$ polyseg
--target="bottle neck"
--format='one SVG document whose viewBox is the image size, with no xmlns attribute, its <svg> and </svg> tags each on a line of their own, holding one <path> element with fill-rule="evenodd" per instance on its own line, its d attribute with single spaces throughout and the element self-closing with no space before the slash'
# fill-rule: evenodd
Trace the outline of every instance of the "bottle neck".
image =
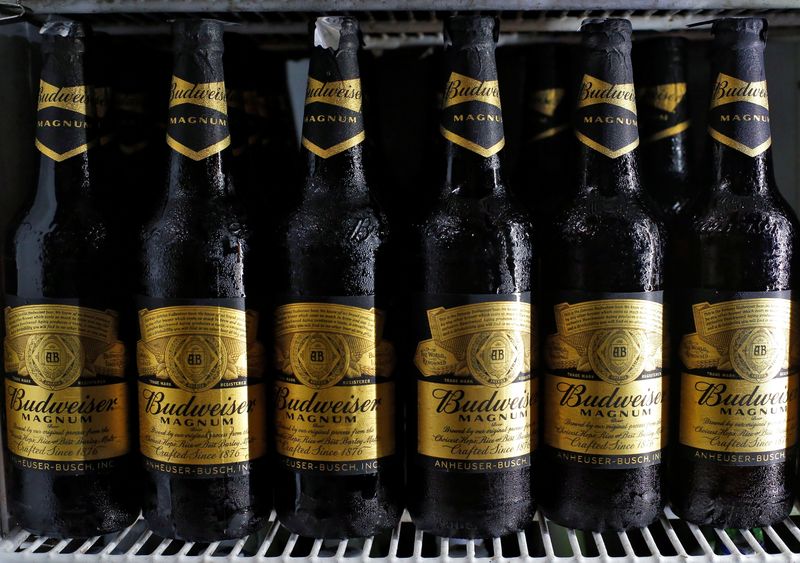
<svg viewBox="0 0 800 563">
<path fill-rule="evenodd" d="M 504 130 L 498 83 L 494 41 L 490 38 L 482 38 L 473 42 L 449 45 L 445 53 L 447 76 L 442 103 L 440 131 L 445 141 L 445 179 L 442 194 L 444 198 L 454 196 L 477 198 L 506 192 L 501 176 L 501 151 L 505 144 Z"/>
<path fill-rule="evenodd" d="M 502 181 L 500 159 L 499 154 L 484 157 L 450 142 L 446 142 L 445 155 L 445 180 L 443 196 L 458 196 L 474 198 L 479 198 L 494 194 L 503 193 L 505 189 Z"/>
<path fill-rule="evenodd" d="M 365 129 L 358 52 L 355 44 L 349 42 L 338 49 L 315 46 L 311 54 L 304 112 L 302 150 L 305 163 L 304 197 L 310 197 L 331 193 L 340 198 L 366 198 L 369 193 L 365 170 L 364 153 Z"/>
<path fill-rule="evenodd" d="M 770 194 L 777 189 L 773 169 L 771 148 L 754 157 L 749 157 L 736 150 L 715 142 L 712 148 L 714 177 L 713 186 L 714 191 L 731 193 L 741 196 L 757 196 Z"/>
<path fill-rule="evenodd" d="M 578 178 L 580 191 L 584 193 L 592 193 L 599 194 L 605 197 L 611 197 L 623 195 L 631 195 L 641 192 L 638 164 L 637 151 L 635 150 L 625 155 L 612 159 L 586 147 L 581 147 L 580 156 L 581 168 Z"/>
<path fill-rule="evenodd" d="M 637 193 L 641 191 L 638 167 L 638 155 L 639 135 L 629 42 L 626 48 L 585 48 L 585 64 L 579 89 L 576 116 L 576 135 L 579 141 L 579 191 L 595 193 L 608 197 Z"/>
<path fill-rule="evenodd" d="M 764 195 L 776 190 L 772 161 L 768 101 L 764 65 L 764 44 L 759 42 L 744 47 L 720 49 L 715 53 L 715 65 L 712 74 L 714 80 L 709 113 L 709 132 L 712 138 L 714 171 L 713 189 L 742 196 L 755 196 Z"/>
<path fill-rule="evenodd" d="M 205 199 L 228 195 L 232 190 L 232 184 L 228 175 L 231 138 L 225 89 L 221 45 L 207 48 L 180 49 L 176 51 L 170 98 L 167 131 L 167 142 L 170 148 L 168 160 L 168 199 Z"/>
<path fill-rule="evenodd" d="M 74 202 L 93 195 L 95 175 L 94 158 L 97 142 L 97 125 L 91 86 L 87 84 L 85 69 L 85 57 L 82 49 L 73 49 L 61 47 L 44 53 L 37 112 L 36 145 L 40 153 L 37 199 L 66 203 Z"/>
</svg>

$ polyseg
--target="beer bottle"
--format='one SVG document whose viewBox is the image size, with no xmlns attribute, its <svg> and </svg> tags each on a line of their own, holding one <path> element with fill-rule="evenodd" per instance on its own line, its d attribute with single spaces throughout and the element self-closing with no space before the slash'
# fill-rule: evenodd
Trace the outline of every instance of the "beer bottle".
<svg viewBox="0 0 800 563">
<path fill-rule="evenodd" d="M 525 122 L 522 153 L 516 168 L 516 190 L 520 197 L 536 215 L 536 228 L 543 228 L 544 223 L 548 222 L 564 197 L 564 190 L 570 185 L 569 164 L 570 149 L 572 145 L 570 119 L 570 99 L 568 101 L 570 60 L 568 46 L 556 43 L 543 43 L 534 46 L 527 52 L 524 109 L 523 118 Z"/>
<path fill-rule="evenodd" d="M 796 284 L 797 219 L 775 186 L 772 164 L 768 98 L 764 62 L 767 23 L 759 18 L 730 18 L 714 21 L 712 89 L 708 120 L 713 152 L 713 184 L 686 230 L 678 233 L 687 254 L 680 268 L 681 299 L 673 316 L 682 336 L 679 343 L 680 375 L 676 386 L 679 429 L 671 473 L 672 505 L 676 513 L 694 523 L 724 527 L 749 528 L 774 524 L 787 517 L 792 507 L 796 477 L 796 454 L 798 415 L 798 363 L 796 314 L 792 291 Z"/>
<path fill-rule="evenodd" d="M 408 507 L 417 528 L 435 535 L 460 538 L 497 537 L 523 528 L 531 521 L 534 509 L 531 494 L 531 455 L 536 445 L 537 412 L 536 353 L 531 297 L 534 264 L 530 221 L 524 210 L 511 197 L 501 177 L 500 154 L 505 142 L 494 52 L 499 28 L 494 17 L 454 16 L 447 19 L 444 26 L 447 76 L 441 111 L 441 133 L 446 145 L 444 182 L 436 202 L 425 219 L 414 227 L 412 272 L 414 299 L 410 313 L 413 348 L 408 355 L 413 358 L 407 413 L 409 460 L 407 474 L 409 493 Z"/>
<path fill-rule="evenodd" d="M 672 218 L 682 213 L 694 195 L 691 182 L 690 165 L 691 156 L 689 107 L 686 78 L 686 57 L 687 39 L 678 37 L 658 37 L 638 42 L 633 51 L 641 136 L 641 151 L 642 175 L 645 189 L 655 201 L 667 219 Z"/>
<path fill-rule="evenodd" d="M 387 221 L 371 199 L 369 170 L 365 170 L 363 153 L 365 136 L 360 76 L 357 56 L 361 38 L 356 19 L 349 17 L 321 17 L 312 25 L 314 42 L 310 60 L 302 138 L 305 173 L 300 200 L 279 228 L 274 334 L 276 355 L 274 369 L 275 486 L 277 518 L 292 532 L 305 536 L 339 538 L 368 536 L 397 525 L 401 514 L 402 461 L 398 444 L 394 346 L 389 338 L 392 319 L 387 319 L 386 270 Z"/>
<path fill-rule="evenodd" d="M 35 196 L 8 239 L 5 264 L 5 407 L 7 470 L 11 482 L 7 492 L 10 511 L 18 523 L 33 533 L 57 537 L 89 537 L 113 532 L 132 524 L 139 511 L 132 447 L 136 440 L 131 431 L 132 383 L 126 362 L 126 345 L 119 337 L 121 269 L 119 251 L 100 203 L 95 159 L 98 143 L 95 108 L 85 73 L 87 28 L 75 21 L 50 21 L 41 28 L 43 57 L 37 114 L 36 145 L 39 152 L 38 179 Z"/>
<path fill-rule="evenodd" d="M 174 72 L 170 94 L 167 139 L 169 145 L 167 192 L 154 218 L 143 231 L 138 312 L 140 335 L 138 347 L 140 447 L 146 469 L 143 515 L 156 535 L 186 540 L 208 542 L 246 536 L 266 522 L 271 509 L 271 482 L 266 474 L 266 388 L 263 378 L 265 350 L 257 339 L 260 277 L 251 247 L 247 221 L 236 197 L 229 164 L 230 138 L 222 64 L 222 22 L 210 20 L 185 20 L 174 23 Z"/>
<path fill-rule="evenodd" d="M 559 212 L 546 234 L 542 261 L 544 301 L 543 447 L 540 452 L 537 497 L 546 516 L 565 526 L 591 531 L 621 530 L 648 525 L 658 517 L 666 502 L 662 457 L 666 436 L 665 408 L 668 385 L 663 373 L 665 332 L 663 326 L 664 229 L 640 186 L 637 162 L 638 128 L 631 59 L 631 23 L 626 19 L 587 20 L 582 26 L 583 66 L 575 116 L 575 134 L 579 142 L 579 181 L 573 200 Z"/>
</svg>

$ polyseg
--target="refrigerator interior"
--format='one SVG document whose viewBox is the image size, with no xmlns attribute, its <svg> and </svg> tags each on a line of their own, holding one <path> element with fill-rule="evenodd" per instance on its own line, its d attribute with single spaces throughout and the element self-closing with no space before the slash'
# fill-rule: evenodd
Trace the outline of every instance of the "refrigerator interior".
<svg viewBox="0 0 800 563">
<path fill-rule="evenodd" d="M 441 19 L 448 11 L 481 11 L 501 17 L 501 47 L 527 44 L 576 31 L 584 17 L 629 17 L 639 38 L 653 32 L 676 32 L 693 39 L 690 57 L 690 81 L 701 85 L 693 105 L 702 120 L 708 81 L 703 40 L 708 37 L 708 27 L 685 28 L 724 15 L 750 15 L 768 17 L 770 28 L 767 62 L 776 180 L 783 194 L 795 209 L 800 211 L 800 173 L 797 159 L 800 137 L 800 0 L 411 0 L 27 0 L 25 20 L 15 19 L 22 9 L 17 2 L 0 2 L 0 17 L 9 17 L 0 26 L 0 95 L 3 117 L 0 121 L 0 237 L 30 193 L 36 155 L 33 146 L 36 85 L 38 81 L 37 24 L 53 13 L 78 18 L 100 31 L 116 35 L 166 35 L 171 18 L 192 15 L 238 21 L 237 31 L 257 36 L 265 49 L 303 48 L 308 20 L 321 12 L 347 12 L 357 16 L 362 23 L 367 48 L 377 52 L 411 46 L 441 45 Z M 587 533 L 566 529 L 539 517 L 524 531 L 507 537 L 465 541 L 439 538 L 416 531 L 407 514 L 396 530 L 376 537 L 344 541 L 301 538 L 287 532 L 273 518 L 263 531 L 238 541 L 200 544 L 164 539 L 152 534 L 142 520 L 117 535 L 79 540 L 61 540 L 30 535 L 3 517 L 4 536 L 0 543 L 0 561 L 124 561 L 143 562 L 288 561 L 303 560 L 326 561 L 550 561 L 800 561 L 800 512 L 795 508 L 794 515 L 779 525 L 751 531 L 703 529 L 680 520 L 668 510 L 653 526 L 624 533 Z M 300 58 L 288 62 L 287 71 L 295 121 L 300 129 L 307 60 Z"/>
</svg>

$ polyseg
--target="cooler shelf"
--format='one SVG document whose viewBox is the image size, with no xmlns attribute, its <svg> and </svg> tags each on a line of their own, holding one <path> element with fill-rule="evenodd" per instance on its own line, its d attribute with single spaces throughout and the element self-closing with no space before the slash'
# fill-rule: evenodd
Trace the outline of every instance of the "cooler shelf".
<svg viewBox="0 0 800 563">
<path fill-rule="evenodd" d="M 408 43 L 419 44 L 420 38 L 433 37 L 432 43 L 439 41 L 443 14 L 454 11 L 482 11 L 500 16 L 504 42 L 513 42 L 516 34 L 528 34 L 532 32 L 575 32 L 586 17 L 625 17 L 631 20 L 636 30 L 685 30 L 688 25 L 727 15 L 768 17 L 773 33 L 800 28 L 800 5 L 794 0 L 607 0 L 598 2 L 586 0 L 270 0 L 63 0 L 21 0 L 22 4 L 34 20 L 43 21 L 49 14 L 79 15 L 97 30 L 114 33 L 137 34 L 167 32 L 167 20 L 189 15 L 219 18 L 240 23 L 239 31 L 256 34 L 301 37 L 307 33 L 307 22 L 318 13 L 347 12 L 357 15 L 368 38 L 402 38 Z M 3 0 L 6 12 L 15 13 L 20 0 Z"/>
<path fill-rule="evenodd" d="M 0 561 L 107 562 L 172 562 L 176 563 L 255 562 L 377 563 L 411 561 L 438 563 L 571 562 L 597 562 L 682 563 L 724 561 L 778 563 L 800 560 L 800 530 L 797 516 L 792 516 L 779 525 L 761 529 L 760 539 L 748 530 L 728 531 L 700 528 L 682 521 L 668 510 L 658 522 L 646 528 L 625 533 L 585 533 L 563 528 L 539 517 L 523 532 L 501 538 L 468 541 L 439 538 L 417 531 L 406 514 L 397 529 L 382 536 L 346 541 L 299 538 L 278 525 L 273 516 L 265 530 L 242 540 L 204 544 L 166 540 L 152 534 L 142 520 L 119 534 L 82 540 L 60 540 L 34 536 L 17 528 L 0 543 Z"/>
</svg>

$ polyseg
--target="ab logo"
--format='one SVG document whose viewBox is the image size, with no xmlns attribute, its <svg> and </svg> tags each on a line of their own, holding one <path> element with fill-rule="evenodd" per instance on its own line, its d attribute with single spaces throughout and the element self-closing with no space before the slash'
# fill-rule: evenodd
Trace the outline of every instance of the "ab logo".
<svg viewBox="0 0 800 563">
<path fill-rule="evenodd" d="M 63 389 L 73 384 L 81 375 L 85 361 L 85 352 L 78 336 L 54 334 L 32 335 L 27 343 L 24 358 L 26 369 L 31 378 L 39 386 L 52 391 Z"/>
<path fill-rule="evenodd" d="M 627 357 L 627 347 L 618 345 L 613 347 L 612 353 L 612 357 L 621 359 Z"/>
</svg>

